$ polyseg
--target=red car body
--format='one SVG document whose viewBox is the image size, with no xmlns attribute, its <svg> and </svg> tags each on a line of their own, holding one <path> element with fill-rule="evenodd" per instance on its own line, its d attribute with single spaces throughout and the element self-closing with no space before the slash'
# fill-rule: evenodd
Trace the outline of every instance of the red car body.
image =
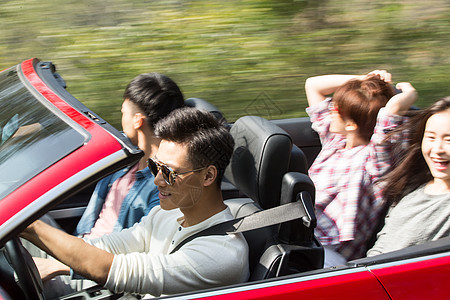
<svg viewBox="0 0 450 300">
<path fill-rule="evenodd" d="M 66 201 L 102 177 L 136 161 L 142 156 L 142 152 L 135 147 L 115 129 L 75 99 L 66 91 L 51 63 L 43 63 L 36 59 L 31 59 L 2 72 L 15 72 L 30 93 L 65 122 L 74 128 L 82 137 L 82 142 L 73 149 L 3 196 L 0 200 L 0 246 L 4 246 L 9 240 L 15 237 L 30 223 L 47 212 L 62 213 L 69 211 Z M 220 299 L 396 299 L 450 299 L 450 293 L 446 286 L 450 281 L 450 238 L 440 240 L 369 258 L 365 258 L 350 262 L 346 265 L 333 268 L 326 268 L 231 286 L 176 295 L 166 298 L 193 299 L 201 298 Z M 300 140 L 293 128 L 305 128 L 311 125 L 306 118 L 273 121 L 292 135 L 293 142 Z M 8 277 L 5 266 L 0 271 L 0 299 L 16 298 L 19 288 L 11 288 L 4 279 Z M 302 142 L 296 144 L 307 153 L 312 152 L 307 147 L 317 147 L 316 140 L 310 146 L 303 136 Z"/>
</svg>

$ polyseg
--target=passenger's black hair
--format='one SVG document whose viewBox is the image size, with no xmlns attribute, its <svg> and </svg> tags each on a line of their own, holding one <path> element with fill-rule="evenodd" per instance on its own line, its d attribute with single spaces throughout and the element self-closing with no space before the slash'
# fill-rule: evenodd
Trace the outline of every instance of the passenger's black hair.
<svg viewBox="0 0 450 300">
<path fill-rule="evenodd" d="M 184 104 L 184 98 L 182 93 L 177 84 L 173 80 L 166 76 L 158 73 L 152 72 L 154 73 L 146 73 L 136 76 L 127 86 L 123 95 L 124 99 L 128 99 L 139 107 L 145 115 L 148 123 L 153 130 L 156 123 L 175 109 L 182 107 Z"/>
</svg>

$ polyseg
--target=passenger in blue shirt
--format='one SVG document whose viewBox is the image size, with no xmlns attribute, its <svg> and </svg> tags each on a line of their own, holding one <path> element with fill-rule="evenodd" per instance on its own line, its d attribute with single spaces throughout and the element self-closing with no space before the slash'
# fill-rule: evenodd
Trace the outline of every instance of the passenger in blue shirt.
<svg viewBox="0 0 450 300">
<path fill-rule="evenodd" d="M 128 85 L 124 93 L 122 108 L 122 126 L 124 133 L 131 141 L 135 145 L 143 151 L 144 155 L 136 165 L 124 169 L 112 174 L 98 182 L 87 207 L 75 230 L 74 235 L 94 238 L 104 234 L 130 227 L 135 223 L 140 221 L 143 216 L 148 214 L 155 205 L 159 205 L 158 191 L 154 183 L 154 178 L 147 166 L 147 159 L 154 156 L 159 146 L 160 140 L 154 136 L 154 125 L 172 111 L 183 106 L 184 102 L 183 95 L 176 83 L 168 77 L 158 73 L 147 73 L 136 76 Z"/>
</svg>

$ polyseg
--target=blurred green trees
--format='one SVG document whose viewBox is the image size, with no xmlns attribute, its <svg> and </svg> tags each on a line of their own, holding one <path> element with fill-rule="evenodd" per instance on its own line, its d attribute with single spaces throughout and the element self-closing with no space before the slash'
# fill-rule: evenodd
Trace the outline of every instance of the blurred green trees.
<svg viewBox="0 0 450 300">
<path fill-rule="evenodd" d="M 120 107 L 123 91 L 127 83 L 139 73 L 157 71 L 172 77 L 180 86 L 186 97 L 198 97 L 210 101 L 222 110 L 230 121 L 247 114 L 256 114 L 269 118 L 305 116 L 306 100 L 304 90 L 305 79 L 310 76 L 331 73 L 363 73 L 382 68 L 390 70 L 396 81 L 410 81 L 419 91 L 419 106 L 425 106 L 443 96 L 450 95 L 449 79 L 450 59 L 450 3 L 446 0 L 390 0 L 377 1 L 359 0 L 245 0 L 240 1 L 122 0 L 68 0 L 64 1 L 36 0 L 23 1 L 11 0 L 0 3 L 0 68 L 3 69 L 31 57 L 53 62 L 67 83 L 69 92 L 116 127 L 120 127 Z"/>
</svg>

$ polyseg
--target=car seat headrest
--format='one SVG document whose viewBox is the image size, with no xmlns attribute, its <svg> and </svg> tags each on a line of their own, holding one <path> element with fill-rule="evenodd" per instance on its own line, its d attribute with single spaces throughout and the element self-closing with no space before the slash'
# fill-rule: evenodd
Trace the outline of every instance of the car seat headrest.
<svg viewBox="0 0 450 300">
<path fill-rule="evenodd" d="M 226 120 L 221 111 L 216 107 L 212 104 L 205 100 L 200 98 L 189 98 L 184 101 L 185 106 L 197 108 L 197 109 L 207 111 L 211 113 L 221 122 L 225 124 L 226 124 Z"/>
<path fill-rule="evenodd" d="M 229 164 L 225 171 L 225 178 L 235 186 L 243 193 L 259 204 L 264 209 L 274 207 L 279 205 L 283 175 L 288 171 L 292 146 L 292 142 L 290 137 L 283 129 L 263 118 L 254 116 L 246 116 L 237 120 L 229 130 L 234 139 L 235 143 L 234 151 Z"/>
</svg>

